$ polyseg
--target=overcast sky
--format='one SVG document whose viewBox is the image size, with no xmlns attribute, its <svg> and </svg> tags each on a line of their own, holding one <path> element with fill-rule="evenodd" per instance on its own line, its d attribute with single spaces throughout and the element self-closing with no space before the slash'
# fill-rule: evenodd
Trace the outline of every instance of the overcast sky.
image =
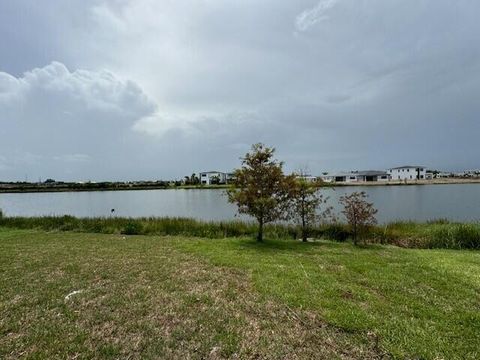
<svg viewBox="0 0 480 360">
<path fill-rule="evenodd" d="M 285 161 L 287 171 L 308 167 L 314 175 L 327 170 L 379 169 L 408 164 L 451 170 L 480 167 L 480 0 L 86 0 L 0 0 L 0 180 L 34 180 L 52 178 L 59 180 L 102 180 L 171 179 L 202 170 L 232 170 L 253 143 L 262 142 L 277 148 L 277 157 Z"/>
</svg>

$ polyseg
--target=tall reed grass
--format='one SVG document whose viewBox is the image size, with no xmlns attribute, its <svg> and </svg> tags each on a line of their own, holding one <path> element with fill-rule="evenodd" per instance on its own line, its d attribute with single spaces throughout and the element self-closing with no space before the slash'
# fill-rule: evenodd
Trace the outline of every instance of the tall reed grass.
<svg viewBox="0 0 480 360">
<path fill-rule="evenodd" d="M 257 230 L 256 222 L 238 221 L 217 221 L 205 222 L 187 218 L 123 218 L 119 217 L 79 218 L 70 216 L 24 217 L 11 217 L 3 216 L 0 210 L 0 226 L 21 229 L 39 229 L 47 231 L 68 231 L 133 235 L 177 235 L 193 237 L 216 238 L 243 237 L 241 236 L 255 237 Z M 452 223 L 445 220 L 424 223 L 406 222 L 397 222 L 369 228 L 364 235 L 366 242 L 373 243 L 390 244 L 403 247 L 418 248 L 475 249 L 480 249 L 480 223 L 465 224 L 461 223 Z M 347 241 L 351 236 L 351 232 L 347 224 L 337 223 L 319 225 L 310 230 L 310 236 L 314 238 L 322 238 L 337 241 Z M 265 238 L 278 239 L 296 239 L 300 237 L 300 230 L 296 225 L 282 224 L 271 224 L 265 227 Z"/>
</svg>

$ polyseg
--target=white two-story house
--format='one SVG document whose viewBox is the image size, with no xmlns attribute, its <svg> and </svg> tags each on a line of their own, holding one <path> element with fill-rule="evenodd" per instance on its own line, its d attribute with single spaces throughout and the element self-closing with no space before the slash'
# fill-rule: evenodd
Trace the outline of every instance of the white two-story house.
<svg viewBox="0 0 480 360">
<path fill-rule="evenodd" d="M 218 171 L 209 171 L 207 172 L 200 172 L 200 183 L 204 185 L 219 184 L 224 184 L 226 181 L 226 173 Z"/>
<path fill-rule="evenodd" d="M 422 180 L 426 179 L 426 167 L 422 166 L 402 166 L 400 167 L 392 168 L 388 170 L 388 172 L 392 180 Z"/>
<path fill-rule="evenodd" d="M 235 174 L 233 173 L 229 173 L 218 171 L 208 171 L 206 172 L 200 172 L 199 175 L 200 180 L 200 184 L 205 185 L 230 184 L 235 180 Z"/>
</svg>

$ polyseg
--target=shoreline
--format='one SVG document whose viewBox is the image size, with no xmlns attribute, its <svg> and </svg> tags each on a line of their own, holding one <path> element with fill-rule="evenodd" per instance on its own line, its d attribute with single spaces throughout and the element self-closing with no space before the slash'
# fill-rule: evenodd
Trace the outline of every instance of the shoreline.
<svg viewBox="0 0 480 360">
<path fill-rule="evenodd" d="M 0 185 L 0 194 L 5 193 L 42 193 L 65 192 L 84 192 L 121 191 L 144 190 L 207 190 L 228 189 L 230 185 L 204 185 L 200 186 L 194 185 L 167 186 L 161 185 L 133 185 L 125 186 L 89 187 L 82 186 L 76 187 L 72 185 L 63 186 L 61 185 L 53 186 L 37 185 L 39 186 L 31 185 L 16 186 L 14 185 L 5 186 Z M 443 179 L 423 180 L 401 181 L 397 180 L 382 182 L 340 182 L 324 183 L 324 187 L 348 187 L 371 186 L 404 186 L 427 185 L 443 185 L 466 184 L 480 184 L 480 178 L 476 179 Z"/>
<path fill-rule="evenodd" d="M 187 185 L 185 186 L 152 186 L 110 187 L 95 188 L 69 187 L 48 187 L 44 186 L 32 187 L 14 187 L 2 188 L 0 185 L 0 194 L 5 193 L 44 193 L 67 192 L 94 192 L 117 191 L 126 191 L 149 190 L 198 190 L 226 189 L 230 186 L 226 185 L 213 185 L 195 186 Z"/>
<path fill-rule="evenodd" d="M 401 181 L 403 180 L 394 180 L 382 182 L 383 181 L 371 182 L 344 182 L 326 183 L 334 187 L 357 186 L 404 186 L 427 185 L 443 185 L 466 184 L 480 184 L 480 178 L 472 179 L 462 179 L 450 178 L 448 179 L 419 180 Z"/>
<path fill-rule="evenodd" d="M 254 221 L 247 219 L 243 220 L 207 221 L 182 217 L 143 217 L 139 218 L 121 217 L 78 217 L 66 215 L 62 216 L 36 216 L 32 217 L 12 216 L 4 216 L 0 215 L 0 228 L 27 229 L 68 232 L 132 235 L 177 236 L 201 237 L 215 239 L 221 239 L 233 237 L 246 237 L 255 238 L 258 230 L 258 224 Z M 460 222 L 439 219 L 425 222 L 397 221 L 375 225 L 368 228 L 363 234 L 364 239 L 371 244 L 393 245 L 406 248 L 436 248 L 480 250 L 480 222 Z M 316 240 L 325 239 L 343 242 L 351 240 L 352 234 L 350 226 L 344 222 L 316 223 L 309 228 L 309 237 Z M 295 240 L 301 237 L 298 223 L 270 223 L 265 225 L 264 232 L 267 239 L 274 239 Z"/>
</svg>

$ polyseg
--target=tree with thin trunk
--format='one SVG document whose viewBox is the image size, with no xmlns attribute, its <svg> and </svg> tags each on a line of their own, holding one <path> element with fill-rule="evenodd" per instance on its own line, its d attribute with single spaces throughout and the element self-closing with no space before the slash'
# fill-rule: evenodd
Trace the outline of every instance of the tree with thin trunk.
<svg viewBox="0 0 480 360">
<path fill-rule="evenodd" d="M 291 184 L 294 178 L 293 176 L 284 176 L 282 168 L 283 163 L 273 158 L 275 149 L 266 146 L 263 144 L 259 143 L 252 146 L 251 151 L 246 154 L 242 161 L 242 167 L 234 172 L 235 181 L 232 186 L 227 192 L 228 196 L 230 202 L 235 203 L 238 207 L 238 212 L 242 214 L 247 214 L 255 218 L 258 223 L 258 227 L 257 242 L 263 242 L 264 226 L 268 223 L 287 218 L 287 210 L 290 197 Z"/>
<path fill-rule="evenodd" d="M 190 184 L 193 185 L 198 185 L 200 182 L 199 178 L 197 177 L 195 173 L 191 173 L 193 174 L 190 177 Z"/>
<path fill-rule="evenodd" d="M 349 225 L 351 227 L 354 244 L 357 245 L 358 235 L 363 235 L 367 228 L 376 224 L 377 222 L 375 216 L 378 210 L 373 207 L 373 203 L 366 202 L 367 194 L 363 191 L 361 192 L 354 192 L 351 194 L 340 197 L 340 203 L 344 206 L 344 210 L 342 212 L 345 216 Z"/>
<path fill-rule="evenodd" d="M 321 182 L 307 180 L 302 171 L 299 176 L 296 178 L 291 191 L 291 196 L 290 217 L 300 225 L 301 231 L 302 241 L 307 242 L 311 229 L 322 217 L 326 217 L 331 210 L 331 207 L 321 211 L 320 206 L 326 203 L 326 200 L 320 192 L 321 188 Z"/>
</svg>

